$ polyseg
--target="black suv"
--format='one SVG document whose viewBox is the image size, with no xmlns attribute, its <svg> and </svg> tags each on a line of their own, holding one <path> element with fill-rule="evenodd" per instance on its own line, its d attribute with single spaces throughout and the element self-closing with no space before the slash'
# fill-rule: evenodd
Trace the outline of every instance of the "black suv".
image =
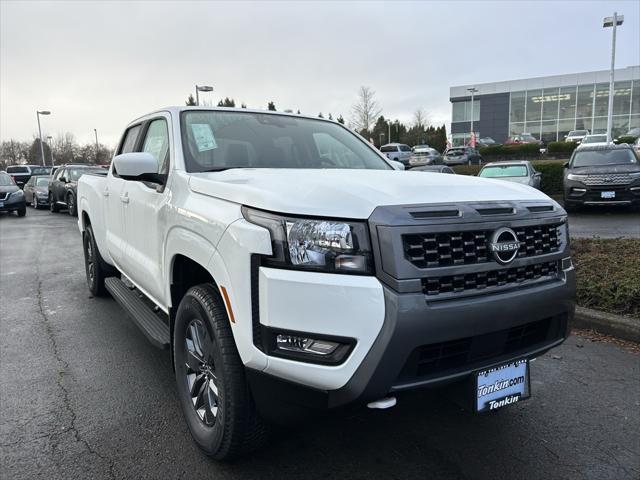
<svg viewBox="0 0 640 480">
<path fill-rule="evenodd" d="M 569 162 L 565 164 L 564 185 L 564 192 L 565 210 L 571 211 L 582 205 L 640 205 L 640 164 L 635 152 L 630 146 L 625 144 L 621 145 L 608 144 L 608 145 L 581 146 L 575 150 Z"/>
<path fill-rule="evenodd" d="M 66 165 L 61 167 L 56 171 L 52 180 L 49 184 L 48 191 L 48 199 L 51 212 L 57 212 L 62 208 L 66 208 L 71 216 L 77 216 L 77 205 L 76 201 L 77 195 L 77 181 L 84 173 L 93 173 L 106 174 L 106 169 L 97 166 L 85 165 Z"/>
</svg>

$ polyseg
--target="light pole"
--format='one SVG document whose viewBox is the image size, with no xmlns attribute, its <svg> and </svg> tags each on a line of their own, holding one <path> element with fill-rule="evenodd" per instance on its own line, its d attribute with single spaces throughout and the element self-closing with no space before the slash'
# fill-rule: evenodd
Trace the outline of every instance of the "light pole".
<svg viewBox="0 0 640 480">
<path fill-rule="evenodd" d="M 388 123 L 388 140 L 390 144 L 391 142 L 391 123 L 390 121 L 386 122 Z"/>
<path fill-rule="evenodd" d="M 475 143 L 474 122 L 474 94 L 478 92 L 478 89 L 474 87 L 467 88 L 467 89 L 471 94 L 471 124 L 470 122 L 471 138 L 473 142 L 473 143 L 472 147 L 475 148 Z"/>
<path fill-rule="evenodd" d="M 39 117 L 41 115 L 49 115 L 52 113 L 49 111 L 44 110 L 42 111 L 37 111 L 37 118 L 39 133 L 40 147 L 41 153 L 42 165 L 45 166 L 44 150 L 43 146 L 41 128 Z"/>
<path fill-rule="evenodd" d="M 396 141 L 399 142 L 399 136 L 398 131 L 399 121 L 397 120 L 393 123 L 395 123 L 396 131 Z"/>
<path fill-rule="evenodd" d="M 199 106 L 199 92 L 209 92 L 213 91 L 213 87 L 211 86 L 201 86 L 195 85 L 196 95 L 196 105 Z"/>
<path fill-rule="evenodd" d="M 96 151 L 96 165 L 98 162 L 99 144 L 98 142 L 97 129 L 94 128 L 95 139 Z"/>
<path fill-rule="evenodd" d="M 47 138 L 49 142 L 50 153 L 52 168 L 54 164 L 54 162 L 52 150 L 52 143 L 53 137 L 49 135 Z"/>
<path fill-rule="evenodd" d="M 607 143 L 612 142 L 612 116 L 613 110 L 614 88 L 615 49 L 616 47 L 616 32 L 617 26 L 622 25 L 625 17 L 622 15 L 618 16 L 616 11 L 612 17 L 605 17 L 603 20 L 603 28 L 612 27 L 612 40 L 611 61 L 610 78 L 609 93 L 608 110 L 607 133 Z"/>
</svg>

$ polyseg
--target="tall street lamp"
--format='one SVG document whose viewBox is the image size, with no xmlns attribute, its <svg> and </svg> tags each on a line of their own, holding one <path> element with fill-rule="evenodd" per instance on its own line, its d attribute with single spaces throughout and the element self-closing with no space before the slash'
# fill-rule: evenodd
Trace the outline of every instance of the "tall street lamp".
<svg viewBox="0 0 640 480">
<path fill-rule="evenodd" d="M 47 139 L 49 142 L 50 154 L 51 160 L 51 164 L 53 168 L 54 162 L 52 150 L 52 146 L 53 137 L 49 135 L 48 137 L 47 135 Z"/>
<path fill-rule="evenodd" d="M 196 95 L 196 105 L 199 106 L 199 92 L 209 92 L 213 91 L 213 87 L 211 86 L 201 86 L 195 85 Z"/>
<path fill-rule="evenodd" d="M 612 116 L 613 110 L 614 88 L 615 49 L 616 47 L 616 33 L 617 27 L 623 24 L 624 19 L 623 15 L 618 16 L 616 11 L 612 17 L 605 17 L 603 20 L 603 28 L 607 28 L 612 27 L 612 39 L 611 62 L 610 77 L 609 94 L 608 111 L 607 134 L 607 143 L 612 142 Z"/>
<path fill-rule="evenodd" d="M 96 151 L 96 163 L 98 163 L 99 144 L 98 142 L 97 129 L 94 128 L 95 139 Z"/>
<path fill-rule="evenodd" d="M 39 116 L 42 115 L 49 115 L 52 113 L 49 111 L 44 110 L 42 111 L 37 111 L 37 118 L 39 133 L 40 147 L 41 153 L 42 165 L 45 166 L 45 162 L 43 144 L 42 139 L 41 126 Z"/>
<path fill-rule="evenodd" d="M 471 94 L 471 124 L 470 122 L 471 138 L 473 142 L 473 143 L 472 147 L 475 148 L 475 142 L 474 121 L 474 94 L 478 92 L 479 91 L 478 89 L 474 87 L 467 88 L 467 89 Z"/>
</svg>

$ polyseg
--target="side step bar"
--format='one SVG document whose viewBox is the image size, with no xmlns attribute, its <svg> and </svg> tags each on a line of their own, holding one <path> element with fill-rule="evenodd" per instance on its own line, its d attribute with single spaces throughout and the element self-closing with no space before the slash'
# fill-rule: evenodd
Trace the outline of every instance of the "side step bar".
<svg viewBox="0 0 640 480">
<path fill-rule="evenodd" d="M 129 289 L 121 279 L 114 277 L 105 278 L 105 287 L 141 330 L 151 343 L 155 346 L 162 349 L 168 349 L 170 344 L 170 334 L 169 327 L 149 307 L 138 295 L 137 291 Z"/>
</svg>

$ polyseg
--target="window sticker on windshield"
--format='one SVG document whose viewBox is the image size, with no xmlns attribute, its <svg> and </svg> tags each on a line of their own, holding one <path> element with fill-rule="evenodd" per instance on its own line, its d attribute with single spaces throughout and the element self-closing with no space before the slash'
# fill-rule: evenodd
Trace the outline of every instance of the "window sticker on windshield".
<svg viewBox="0 0 640 480">
<path fill-rule="evenodd" d="M 215 149 L 217 148 L 217 144 L 213 135 L 210 124 L 191 124 L 191 128 L 193 133 L 195 142 L 199 152 L 202 152 Z"/>
</svg>

